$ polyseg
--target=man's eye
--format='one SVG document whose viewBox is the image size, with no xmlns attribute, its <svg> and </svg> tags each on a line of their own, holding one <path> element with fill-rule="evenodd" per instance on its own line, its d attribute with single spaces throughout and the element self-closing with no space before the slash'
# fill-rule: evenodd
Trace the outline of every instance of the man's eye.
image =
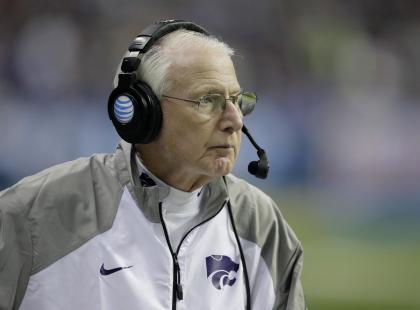
<svg viewBox="0 0 420 310">
<path fill-rule="evenodd" d="M 211 94 L 204 96 L 203 99 L 204 102 L 210 104 L 217 104 L 222 100 L 224 100 L 224 97 L 218 94 Z"/>
<path fill-rule="evenodd" d="M 213 100 L 212 95 L 205 95 L 207 96 L 203 96 L 200 101 L 201 104 L 212 104 L 214 102 L 214 98 Z"/>
</svg>

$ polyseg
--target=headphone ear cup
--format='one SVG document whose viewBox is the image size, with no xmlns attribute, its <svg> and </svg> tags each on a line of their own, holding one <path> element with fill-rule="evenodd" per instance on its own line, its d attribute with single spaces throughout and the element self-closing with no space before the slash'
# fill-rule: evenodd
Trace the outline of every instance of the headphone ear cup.
<svg viewBox="0 0 420 310">
<path fill-rule="evenodd" d="M 150 87 L 144 82 L 138 81 L 132 86 L 126 88 L 120 87 L 115 88 L 111 93 L 108 100 L 108 114 L 119 136 L 126 141 L 133 144 L 146 144 L 152 142 L 158 135 L 162 126 L 162 112 L 159 100 Z"/>
<path fill-rule="evenodd" d="M 141 120 L 144 124 L 144 133 L 142 133 L 143 141 L 145 142 L 138 142 L 146 144 L 151 142 L 155 140 L 158 136 L 162 127 L 163 114 L 162 112 L 160 100 L 158 99 L 156 95 L 148 84 L 142 81 L 138 81 L 134 84 L 134 88 L 142 95 L 143 102 L 146 107 L 145 109 L 148 113 L 144 113 Z"/>
</svg>

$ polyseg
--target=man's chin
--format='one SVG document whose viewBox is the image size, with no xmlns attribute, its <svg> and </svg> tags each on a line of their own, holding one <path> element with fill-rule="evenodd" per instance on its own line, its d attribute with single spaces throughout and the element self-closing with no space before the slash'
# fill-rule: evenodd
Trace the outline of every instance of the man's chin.
<svg viewBox="0 0 420 310">
<path fill-rule="evenodd" d="M 233 169 L 233 165 L 232 161 L 228 158 L 224 157 L 220 157 L 215 160 L 214 174 L 219 177 L 222 176 L 229 174 L 232 170 Z"/>
</svg>

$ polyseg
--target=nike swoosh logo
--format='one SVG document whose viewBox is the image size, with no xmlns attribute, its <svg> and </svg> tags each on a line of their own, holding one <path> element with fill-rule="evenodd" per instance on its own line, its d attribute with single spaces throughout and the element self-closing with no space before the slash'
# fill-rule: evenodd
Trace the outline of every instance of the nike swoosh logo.
<svg viewBox="0 0 420 310">
<path fill-rule="evenodd" d="M 107 269 L 103 266 L 105 265 L 103 263 L 100 270 L 100 274 L 105 276 L 108 275 L 112 274 L 121 270 L 126 269 L 133 267 L 134 266 L 120 267 L 119 267 L 111 269 Z"/>
</svg>

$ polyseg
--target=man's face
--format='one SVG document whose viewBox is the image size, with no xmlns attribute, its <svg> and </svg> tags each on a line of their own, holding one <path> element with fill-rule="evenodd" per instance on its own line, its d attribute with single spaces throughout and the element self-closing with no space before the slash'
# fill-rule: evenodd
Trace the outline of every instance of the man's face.
<svg viewBox="0 0 420 310">
<path fill-rule="evenodd" d="M 228 99 L 225 111 L 211 115 L 201 114 L 193 103 L 166 98 L 162 98 L 163 122 L 162 130 L 157 142 L 161 152 L 160 157 L 168 171 L 178 171 L 182 174 L 186 173 L 192 177 L 214 178 L 228 174 L 233 168 L 239 151 L 241 139 L 242 115 Z M 219 52 L 188 51 L 171 69 L 171 77 L 175 82 L 170 93 L 165 93 L 165 95 L 181 98 L 196 100 L 202 96 L 211 93 L 221 94 L 227 98 L 240 92 L 240 88 L 230 57 Z"/>
</svg>

